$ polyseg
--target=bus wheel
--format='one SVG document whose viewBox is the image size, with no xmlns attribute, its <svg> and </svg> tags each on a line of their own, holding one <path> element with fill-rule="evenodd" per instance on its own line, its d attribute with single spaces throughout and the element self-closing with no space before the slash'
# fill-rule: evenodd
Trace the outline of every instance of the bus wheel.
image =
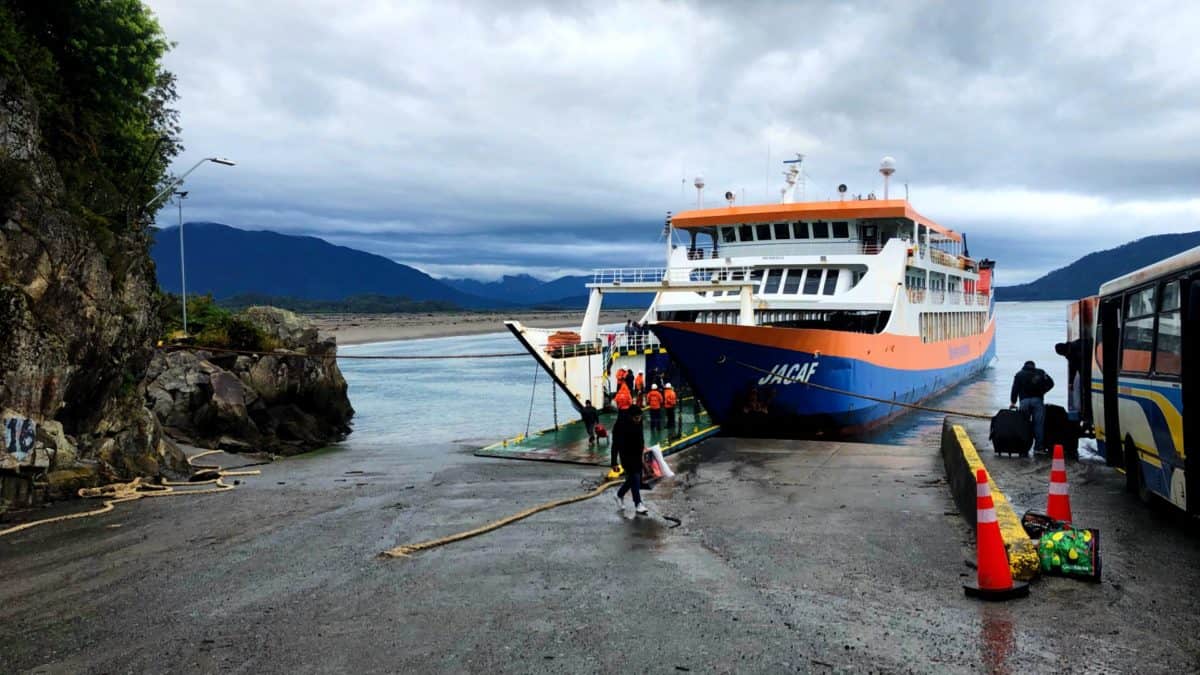
<svg viewBox="0 0 1200 675">
<path fill-rule="evenodd" d="M 1152 495 L 1146 486 L 1138 450 L 1130 437 L 1126 437 L 1124 445 L 1124 452 L 1126 475 L 1126 492 L 1135 493 L 1143 503 L 1149 503 Z"/>
</svg>

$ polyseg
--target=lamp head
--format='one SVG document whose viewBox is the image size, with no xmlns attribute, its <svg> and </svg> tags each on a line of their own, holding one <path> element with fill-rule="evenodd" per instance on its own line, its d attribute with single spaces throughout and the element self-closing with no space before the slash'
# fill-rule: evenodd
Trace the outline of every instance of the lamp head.
<svg viewBox="0 0 1200 675">
<path fill-rule="evenodd" d="M 235 162 L 226 158 L 220 157 L 212 157 L 207 159 L 214 163 L 229 166 L 236 166 Z"/>
</svg>

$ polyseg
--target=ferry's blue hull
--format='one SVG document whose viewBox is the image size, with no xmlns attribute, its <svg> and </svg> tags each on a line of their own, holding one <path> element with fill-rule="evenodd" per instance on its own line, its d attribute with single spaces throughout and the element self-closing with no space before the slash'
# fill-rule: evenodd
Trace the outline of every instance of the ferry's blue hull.
<svg viewBox="0 0 1200 675">
<path fill-rule="evenodd" d="M 745 337 L 737 339 L 696 330 L 695 324 L 660 323 L 651 327 L 683 371 L 713 420 L 737 435 L 802 436 L 821 434 L 854 435 L 906 412 L 906 408 L 865 398 L 917 403 L 950 388 L 986 368 L 994 357 L 994 331 L 953 346 L 942 345 L 949 366 L 917 368 L 883 365 L 859 358 L 778 346 L 781 340 L 757 340 L 753 331 L 788 330 L 803 334 L 799 329 L 741 329 Z M 893 350 L 888 359 L 899 365 L 926 364 L 937 358 L 937 345 L 908 346 L 916 352 L 910 360 L 895 352 L 897 337 L 885 335 L 855 335 L 848 338 L 869 354 L 871 349 L 862 345 L 879 344 L 877 353 Z M 829 389 L 859 394 L 852 397 Z M 805 343 L 801 335 L 795 342 Z"/>
</svg>

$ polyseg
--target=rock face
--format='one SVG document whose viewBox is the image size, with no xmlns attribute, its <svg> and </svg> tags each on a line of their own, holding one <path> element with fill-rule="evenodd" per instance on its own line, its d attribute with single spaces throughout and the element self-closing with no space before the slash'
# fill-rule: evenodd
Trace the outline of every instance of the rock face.
<svg viewBox="0 0 1200 675">
<path fill-rule="evenodd" d="M 286 456 L 319 448 L 345 438 L 354 412 L 347 397 L 347 385 L 337 365 L 335 340 L 319 340 L 314 324 L 286 310 L 267 307 L 253 307 L 241 314 L 281 345 L 281 349 L 252 356 L 202 351 L 175 351 L 156 354 L 147 373 L 147 404 L 171 435 L 199 446 L 235 451 L 259 450 Z"/>
<path fill-rule="evenodd" d="M 156 419 L 146 410 L 141 384 L 158 330 L 154 309 L 155 281 L 146 234 L 133 228 L 81 222 L 57 206 L 62 188 L 52 162 L 39 154 L 35 119 L 12 84 L 0 79 L 0 160 L 27 168 L 32 181 L 28 191 L 36 198 L 11 200 L 0 206 L 0 408 L 5 418 L 31 419 L 38 426 L 35 455 L 49 460 L 36 468 L 40 472 L 71 471 L 77 484 L 187 470 L 183 454 L 163 435 Z"/>
</svg>

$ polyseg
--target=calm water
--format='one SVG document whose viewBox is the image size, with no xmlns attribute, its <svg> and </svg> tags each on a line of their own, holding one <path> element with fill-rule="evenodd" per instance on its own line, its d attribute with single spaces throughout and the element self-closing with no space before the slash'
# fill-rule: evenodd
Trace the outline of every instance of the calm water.
<svg viewBox="0 0 1200 675">
<path fill-rule="evenodd" d="M 536 365 L 527 358 L 434 361 L 373 361 L 343 360 L 340 365 L 349 384 L 351 400 L 355 408 L 354 431 L 343 447 L 386 446 L 403 453 L 407 447 L 452 444 L 483 445 L 527 431 L 552 426 L 554 390 L 543 371 L 535 375 Z M 1053 352 L 1054 343 L 1064 340 L 1066 302 L 1037 303 L 999 303 L 997 310 L 997 359 L 991 369 L 930 403 L 938 407 L 989 414 L 1006 405 L 1011 379 L 1026 359 L 1033 359 L 1054 377 L 1057 386 L 1047 396 L 1048 402 L 1066 404 L 1066 361 Z M 420 355 L 511 352 L 521 351 L 521 347 L 507 331 L 486 335 L 404 341 L 342 347 L 342 354 Z M 942 415 L 916 412 L 904 416 L 865 440 L 901 444 L 928 444 L 940 434 Z M 575 417 L 564 394 L 557 394 L 560 421 Z"/>
</svg>

